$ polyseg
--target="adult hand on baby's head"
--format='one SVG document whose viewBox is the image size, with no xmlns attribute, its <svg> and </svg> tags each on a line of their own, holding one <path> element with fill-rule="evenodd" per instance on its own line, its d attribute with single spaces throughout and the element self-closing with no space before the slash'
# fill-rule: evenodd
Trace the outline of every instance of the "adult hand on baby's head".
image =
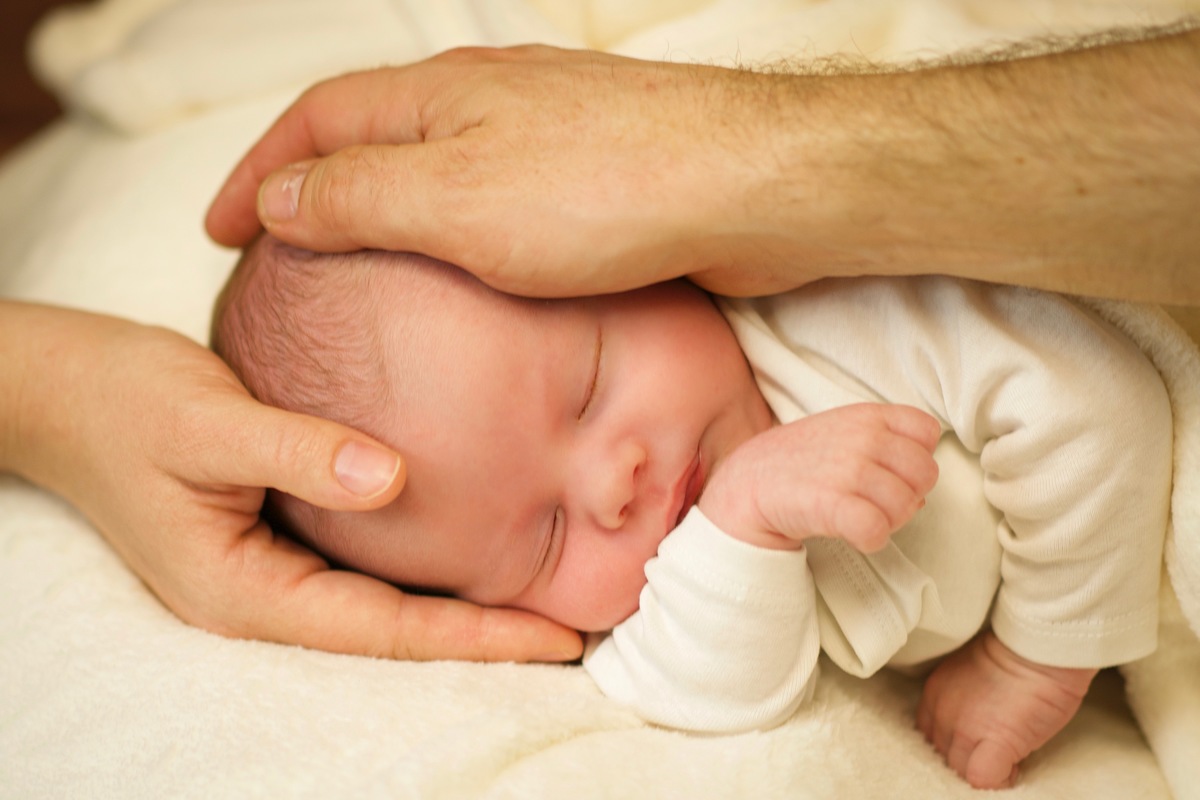
<svg viewBox="0 0 1200 800">
<path fill-rule="evenodd" d="M 599 53 L 536 47 L 454 50 L 409 67 L 375 70 L 332 79 L 310 89 L 273 125 L 235 169 L 209 211 L 206 229 L 221 244 L 243 246 L 260 228 L 254 209 L 272 234 L 292 244 L 320 252 L 372 248 L 421 252 L 460 265 L 502 291 L 543 296 L 594 294 L 636 287 L 687 274 L 727 294 L 759 294 L 796 285 L 799 279 L 777 282 L 739 237 L 762 227 L 765 213 L 750 202 L 776 174 L 771 162 L 759 158 L 767 128 L 754 118 L 746 97 L 762 95 L 773 76 L 699 66 L 646 62 Z"/>
<path fill-rule="evenodd" d="M 245 245 L 263 222 L 274 235 L 291 244 L 322 251 L 374 248 L 418 251 L 462 266 L 497 288 L 522 295 L 561 296 L 611 292 L 685 275 L 720 295 L 772 294 L 827 276 L 939 273 L 1083 294 L 1178 303 L 1199 302 L 1193 267 L 1200 247 L 1194 221 L 1200 169 L 1179 154 L 1197 151 L 1195 52 L 1200 36 L 1193 21 L 1166 28 L 1118 35 L 1107 45 L 1084 39 L 1077 50 L 1030 58 L 1028 48 L 1015 49 L 1011 61 L 981 53 L 982 64 L 958 63 L 873 74 L 827 74 L 827 62 L 806 75 L 640 61 L 599 53 L 539 47 L 455 50 L 411 66 L 338 77 L 308 90 L 269 130 L 235 169 L 209 211 L 207 230 L 221 244 Z M 1063 103 L 1074 97 L 1103 99 L 1094 103 Z"/>
<path fill-rule="evenodd" d="M 96 525 L 135 572 L 181 618 L 206 629 L 234 637 L 261 639 L 344 653 L 408 659 L 559 660 L 577 657 L 581 649 L 578 634 L 529 613 L 478 607 L 450 599 L 412 596 L 376 579 L 330 568 L 318 555 L 271 531 L 259 516 L 267 485 L 330 509 L 363 510 L 387 504 L 400 492 L 404 479 L 402 462 L 370 439 L 341 425 L 264 406 L 253 400 L 224 364 L 210 351 L 177 334 L 96 315 L 12 304 L 7 322 L 38 333 L 38 353 L 55 352 L 52 363 L 30 357 L 11 468 L 70 499 Z"/>
</svg>

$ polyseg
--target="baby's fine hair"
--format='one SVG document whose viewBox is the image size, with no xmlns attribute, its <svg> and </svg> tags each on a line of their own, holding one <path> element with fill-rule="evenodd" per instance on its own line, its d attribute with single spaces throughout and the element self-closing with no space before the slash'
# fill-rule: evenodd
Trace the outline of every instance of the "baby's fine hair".
<svg viewBox="0 0 1200 800">
<path fill-rule="evenodd" d="M 246 249 L 215 304 L 210 336 L 212 349 L 226 362 L 256 400 L 286 410 L 313 415 L 353 427 L 388 444 L 384 428 L 394 391 L 393 368 L 404 374 L 431 366 L 424 354 L 402 345 L 434 314 L 445 293 L 433 289 L 477 281 L 451 265 L 413 254 L 365 251 L 343 254 L 320 254 L 296 249 L 264 234 Z M 269 492 L 266 513 L 315 547 L 328 535 L 329 514 L 294 498 Z"/>
<path fill-rule="evenodd" d="M 374 271 L 372 261 L 362 253 L 318 254 L 296 249 L 264 235 L 246 249 L 216 302 L 212 321 L 211 347 L 230 367 L 255 398 L 268 405 L 328 419 L 361 429 L 378 420 L 386 400 L 387 374 L 379 339 L 378 294 L 371 291 Z"/>
</svg>

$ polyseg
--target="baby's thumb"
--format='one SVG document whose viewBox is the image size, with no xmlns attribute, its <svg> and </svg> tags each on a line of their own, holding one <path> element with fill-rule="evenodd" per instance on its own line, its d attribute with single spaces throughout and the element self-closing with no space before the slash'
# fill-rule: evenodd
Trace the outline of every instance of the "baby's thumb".
<svg viewBox="0 0 1200 800">
<path fill-rule="evenodd" d="M 262 405 L 247 396 L 235 400 L 236 409 L 223 408 L 228 412 L 219 428 L 220 434 L 198 459 L 199 483 L 278 489 L 322 508 L 334 510 L 364 510 L 382 507 L 397 497 L 406 480 L 405 463 L 397 453 L 360 432 L 331 421 Z"/>
</svg>

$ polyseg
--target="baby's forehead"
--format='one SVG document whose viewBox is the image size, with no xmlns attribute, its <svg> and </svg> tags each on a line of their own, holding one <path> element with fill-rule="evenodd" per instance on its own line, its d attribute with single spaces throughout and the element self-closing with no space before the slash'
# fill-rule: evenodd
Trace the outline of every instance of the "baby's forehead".
<svg viewBox="0 0 1200 800">
<path fill-rule="evenodd" d="M 491 288 L 465 270 L 450 264 L 417 254 L 388 254 L 388 258 L 379 262 L 372 281 L 380 292 L 380 313 L 391 325 L 402 324 L 407 333 L 422 338 L 431 334 L 440 338 L 448 335 L 457 340 L 473 333 L 498 336 L 523 328 L 535 328 L 544 321 L 538 311 L 551 310 L 552 305 L 568 301 L 536 300 L 509 295 Z"/>
</svg>

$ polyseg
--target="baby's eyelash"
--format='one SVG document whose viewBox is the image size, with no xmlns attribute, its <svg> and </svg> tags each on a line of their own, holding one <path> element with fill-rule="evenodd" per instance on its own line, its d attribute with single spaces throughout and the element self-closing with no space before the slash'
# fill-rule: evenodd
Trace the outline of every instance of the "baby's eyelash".
<svg viewBox="0 0 1200 800">
<path fill-rule="evenodd" d="M 585 416 L 592 403 L 596 393 L 596 388 L 600 377 L 601 355 L 603 343 L 603 339 L 602 334 L 598 333 L 594 353 L 594 362 L 591 381 L 587 392 L 583 406 L 578 416 L 580 420 Z"/>
</svg>

